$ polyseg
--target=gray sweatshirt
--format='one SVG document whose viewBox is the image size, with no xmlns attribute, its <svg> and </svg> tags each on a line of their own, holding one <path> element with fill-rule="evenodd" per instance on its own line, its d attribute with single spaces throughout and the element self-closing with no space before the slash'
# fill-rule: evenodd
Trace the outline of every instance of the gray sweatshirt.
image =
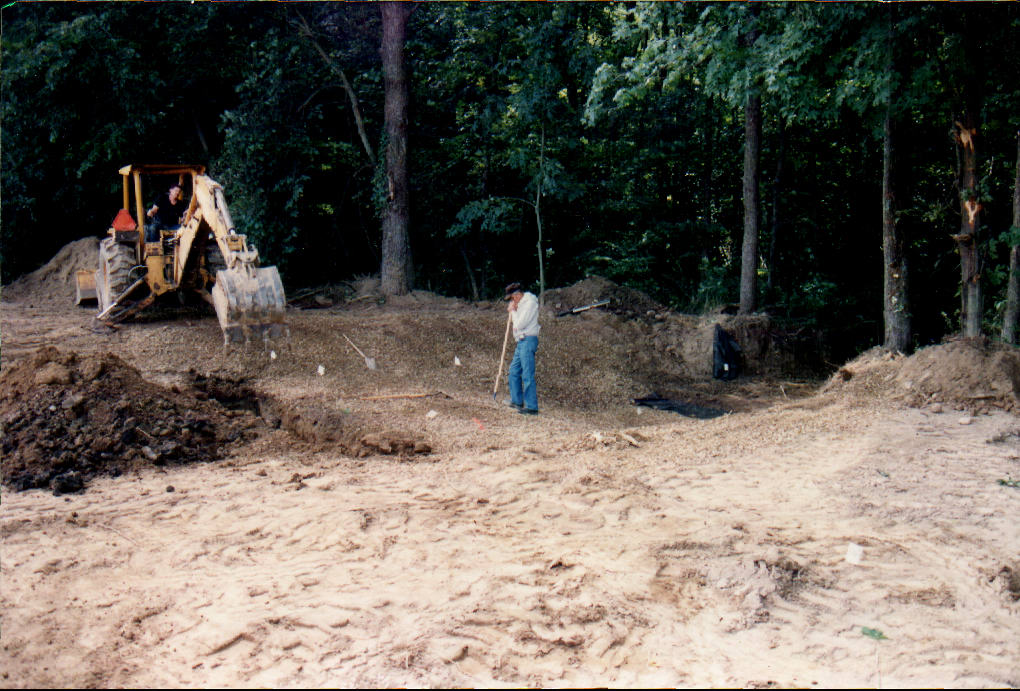
<svg viewBox="0 0 1020 691">
<path fill-rule="evenodd" d="M 539 305 L 537 297 L 529 292 L 525 292 L 515 311 L 511 312 L 514 340 L 519 341 L 527 336 L 538 336 L 540 329 L 538 321 Z"/>
</svg>

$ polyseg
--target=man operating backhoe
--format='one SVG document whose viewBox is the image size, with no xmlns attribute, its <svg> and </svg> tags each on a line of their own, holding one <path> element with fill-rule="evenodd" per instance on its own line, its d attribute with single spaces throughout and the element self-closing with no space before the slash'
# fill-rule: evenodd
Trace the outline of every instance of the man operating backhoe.
<svg viewBox="0 0 1020 691">
<path fill-rule="evenodd" d="M 181 221 L 187 207 L 183 200 L 182 187 L 178 184 L 174 184 L 169 188 L 168 192 L 160 196 L 151 208 L 147 211 L 146 216 L 154 221 L 146 228 L 146 242 L 155 242 L 159 240 L 159 231 L 164 229 L 175 230 L 180 227 Z"/>
</svg>

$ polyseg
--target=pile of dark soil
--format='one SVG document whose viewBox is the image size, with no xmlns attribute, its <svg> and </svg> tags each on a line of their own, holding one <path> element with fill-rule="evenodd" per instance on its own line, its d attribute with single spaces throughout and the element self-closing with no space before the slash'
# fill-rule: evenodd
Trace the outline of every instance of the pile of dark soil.
<svg viewBox="0 0 1020 691">
<path fill-rule="evenodd" d="M 429 443 L 402 432 L 366 431 L 367 425 L 341 412 L 332 412 L 315 405 L 283 404 L 257 392 L 242 381 L 189 372 L 190 388 L 166 387 L 144 380 L 136 369 L 114 354 L 80 355 L 45 346 L 0 375 L 0 422 L 3 426 L 2 483 L 19 490 L 47 488 L 58 494 L 83 490 L 90 479 L 100 475 L 118 476 L 139 467 L 214 461 L 227 455 L 233 445 L 251 441 L 267 428 L 283 428 L 294 441 L 356 457 L 380 454 L 405 457 L 432 452 Z"/>
<path fill-rule="evenodd" d="M 0 419 L 4 427 L 2 468 L 4 484 L 18 489 L 49 488 L 58 493 L 82 490 L 89 479 L 101 474 L 116 476 L 139 466 L 211 461 L 221 457 L 229 443 L 252 438 L 261 424 L 254 416 L 232 411 L 198 392 L 170 389 L 144 380 L 137 370 L 113 354 L 77 355 L 46 346 L 0 375 Z"/>
</svg>

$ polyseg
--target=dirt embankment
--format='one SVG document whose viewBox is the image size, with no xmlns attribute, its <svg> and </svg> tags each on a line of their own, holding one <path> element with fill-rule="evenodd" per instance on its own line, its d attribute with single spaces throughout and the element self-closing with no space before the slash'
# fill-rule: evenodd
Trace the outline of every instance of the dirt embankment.
<svg viewBox="0 0 1020 691">
<path fill-rule="evenodd" d="M 877 348 L 868 351 L 839 369 L 823 387 L 822 393 L 856 397 L 883 397 L 914 407 L 928 407 L 939 413 L 945 408 L 980 414 L 996 409 L 1020 412 L 1020 349 L 984 338 L 972 339 L 955 338 L 938 345 L 924 348 L 909 356 L 890 353 Z"/>
<path fill-rule="evenodd" d="M 702 315 L 678 313 L 662 305 L 643 293 L 601 277 L 593 276 L 567 287 L 546 291 L 545 304 L 551 317 L 574 308 L 609 300 L 609 304 L 596 309 L 615 315 L 628 324 L 635 333 L 633 341 L 643 347 L 635 347 L 632 354 L 646 369 L 657 359 L 667 358 L 675 364 L 685 378 L 705 380 L 712 377 L 712 348 L 717 324 L 731 334 L 741 347 L 743 370 L 746 374 L 777 377 L 816 378 L 832 370 L 826 361 L 821 334 L 808 330 L 787 328 L 766 314 L 738 315 L 718 311 Z"/>
<path fill-rule="evenodd" d="M 191 338 L 192 325 L 155 327 L 156 335 L 145 335 L 140 325 L 128 325 L 103 348 L 103 339 L 85 335 L 63 350 L 27 346 L 12 360 L 10 353 L 19 349 L 17 326 L 5 344 L 5 367 L 0 379 L 0 414 L 5 425 L 3 482 L 19 488 L 46 487 L 67 491 L 102 473 L 119 473 L 139 465 L 207 461 L 219 458 L 226 446 L 265 434 L 283 434 L 294 443 L 333 449 L 350 456 L 428 454 L 436 443 L 423 435 L 420 423 L 344 405 L 326 405 L 314 395 L 280 399 L 264 389 L 266 383 L 287 381 L 326 362 L 330 374 L 321 380 L 341 397 L 356 394 L 438 390 L 468 395 L 491 385 L 503 305 L 473 304 L 420 291 L 387 301 L 379 295 L 377 280 L 365 277 L 325 299 L 312 290 L 302 300 L 320 309 L 290 311 L 296 336 L 285 357 L 268 364 L 224 354 L 215 338 Z M 671 311 L 644 294 L 600 277 L 590 277 L 571 286 L 546 291 L 539 365 L 543 405 L 588 414 L 626 404 L 633 398 L 653 395 L 728 412 L 747 411 L 815 392 L 819 351 L 810 347 L 811 335 L 787 332 L 766 315 L 686 315 Z M 976 413 L 997 409 L 1020 411 L 1020 350 L 984 341 L 955 340 L 905 357 L 874 349 L 842 367 L 823 388 L 824 397 L 881 397 L 914 406 L 944 406 Z M 76 271 L 96 265 L 96 238 L 85 238 L 65 246 L 48 264 L 4 289 L 5 302 L 38 307 L 70 305 Z M 745 376 L 734 382 L 712 380 L 712 344 L 717 323 L 730 332 L 741 346 Z M 170 387 L 146 381 L 135 367 L 109 352 L 115 350 L 173 370 L 185 361 L 196 368 Z M 367 371 L 339 334 L 345 330 L 383 365 L 379 371 Z M 24 326 L 29 329 L 52 320 L 73 322 L 45 311 Z M 567 317 L 557 314 L 606 299 L 610 304 Z M 71 312 L 87 322 L 86 311 Z"/>
</svg>

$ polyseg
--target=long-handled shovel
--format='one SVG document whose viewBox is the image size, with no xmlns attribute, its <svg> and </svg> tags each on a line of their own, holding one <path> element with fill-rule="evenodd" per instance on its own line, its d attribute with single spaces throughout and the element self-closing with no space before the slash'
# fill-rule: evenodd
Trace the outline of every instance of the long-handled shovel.
<svg viewBox="0 0 1020 691">
<path fill-rule="evenodd" d="M 360 355 L 364 358 L 366 367 L 371 370 L 376 370 L 377 366 L 374 358 L 369 357 L 364 355 L 364 353 L 345 335 L 347 334 L 342 334 L 347 341 L 355 350 Z"/>
<path fill-rule="evenodd" d="M 501 377 L 503 364 L 510 332 L 512 320 L 512 315 L 508 313 L 507 325 L 499 363 L 495 379 L 493 391 L 493 399 L 495 400 L 497 396 L 498 388 Z"/>
</svg>

